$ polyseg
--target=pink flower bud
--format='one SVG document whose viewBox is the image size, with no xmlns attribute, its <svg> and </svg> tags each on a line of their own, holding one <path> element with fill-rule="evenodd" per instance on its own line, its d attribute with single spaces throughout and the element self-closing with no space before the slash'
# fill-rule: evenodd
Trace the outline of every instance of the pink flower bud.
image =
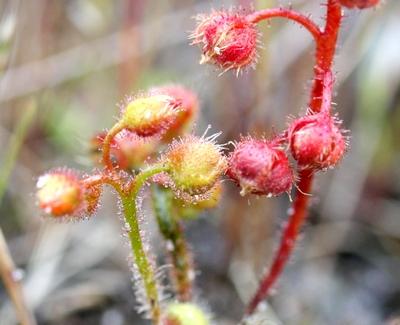
<svg viewBox="0 0 400 325">
<path fill-rule="evenodd" d="M 231 154 L 229 160 L 229 165 L 227 175 L 233 179 L 241 188 L 241 195 L 249 193 L 261 195 L 275 196 L 290 191 L 294 180 L 293 172 L 290 166 L 286 153 L 271 141 L 261 140 L 257 140 L 250 138 L 242 140 L 236 144 L 235 150 Z"/>
<path fill-rule="evenodd" d="M 340 0 L 341 5 L 342 5 L 348 8 L 355 8 L 362 9 L 369 8 L 375 6 L 379 4 L 379 0 Z"/>
<path fill-rule="evenodd" d="M 294 121 L 290 127 L 288 133 L 289 144 L 292 155 L 302 169 L 308 168 L 320 170 L 333 167 L 340 161 L 344 154 L 346 147 L 346 141 L 341 131 L 338 127 L 339 122 L 335 121 L 329 114 L 322 112 L 314 115 L 310 115 L 302 117 Z"/>
<path fill-rule="evenodd" d="M 256 61 L 257 38 L 258 34 L 255 25 L 247 20 L 245 15 L 238 13 L 219 11 L 215 11 L 208 15 L 201 15 L 197 17 L 199 23 L 192 35 L 193 40 L 193 44 L 199 44 L 202 48 L 203 55 L 201 62 L 211 62 L 219 66 L 223 69 L 235 69 L 239 70 L 245 66 L 250 65 Z"/>
</svg>

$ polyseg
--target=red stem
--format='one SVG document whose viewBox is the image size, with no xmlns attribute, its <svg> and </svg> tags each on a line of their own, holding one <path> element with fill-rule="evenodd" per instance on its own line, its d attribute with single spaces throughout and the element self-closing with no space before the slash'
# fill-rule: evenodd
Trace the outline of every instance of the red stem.
<svg viewBox="0 0 400 325">
<path fill-rule="evenodd" d="M 313 170 L 299 170 L 299 177 L 298 188 L 293 205 L 293 212 L 289 215 L 289 219 L 284 229 L 279 248 L 275 255 L 271 266 L 263 278 L 257 291 L 247 307 L 247 314 L 249 315 L 253 313 L 261 301 L 268 296 L 270 290 L 280 276 L 294 248 L 298 234 L 307 217 L 308 204 L 310 196 L 314 175 Z M 314 78 L 310 101 L 310 107 L 313 113 L 318 112 L 322 109 L 330 109 L 333 84 L 331 69 L 335 53 L 338 33 L 342 16 L 341 4 L 336 0 L 328 0 L 327 9 L 326 25 L 324 30 L 316 39 L 317 46 L 316 51 L 316 65 L 314 69 Z"/>
<path fill-rule="evenodd" d="M 257 23 L 263 20 L 274 18 L 278 17 L 285 18 L 292 20 L 298 23 L 307 29 L 312 35 L 317 42 L 321 35 L 321 30 L 311 19 L 304 15 L 295 11 L 290 9 L 280 8 L 273 8 L 271 9 L 266 9 L 255 12 L 248 15 L 246 19 L 250 22 Z"/>
<path fill-rule="evenodd" d="M 331 70 L 336 48 L 338 34 L 342 16 L 342 10 L 341 6 L 337 0 L 328 0 L 326 19 L 326 25 L 324 30 L 317 42 L 316 55 L 316 64 L 314 70 L 314 77 L 313 86 L 310 99 L 309 107 L 314 112 L 318 112 L 321 107 L 323 88 L 323 79 L 326 72 Z"/>
<path fill-rule="evenodd" d="M 289 216 L 289 221 L 284 230 L 281 242 L 273 263 L 267 275 L 260 284 L 257 292 L 251 301 L 247 309 L 247 314 L 253 313 L 256 308 L 269 292 L 269 290 L 281 274 L 292 251 L 296 242 L 296 237 L 304 222 L 306 217 L 309 195 L 308 195 L 311 191 L 313 176 L 313 171 L 309 170 L 304 170 L 300 172 L 300 180 L 298 186 L 298 190 L 296 198 L 293 204 L 293 211 Z"/>
</svg>

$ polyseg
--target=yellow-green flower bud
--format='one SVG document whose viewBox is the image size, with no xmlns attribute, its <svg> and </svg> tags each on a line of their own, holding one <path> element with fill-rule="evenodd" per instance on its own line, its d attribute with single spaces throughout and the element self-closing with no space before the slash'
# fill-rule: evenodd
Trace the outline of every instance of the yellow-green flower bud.
<svg viewBox="0 0 400 325">
<path fill-rule="evenodd" d="M 155 94 L 136 98 L 128 102 L 122 110 L 121 118 L 119 122 L 122 127 L 136 133 L 140 136 L 151 136 L 161 134 L 166 131 L 171 124 L 175 121 L 180 111 L 180 109 L 173 97 L 161 94 Z"/>
<path fill-rule="evenodd" d="M 192 195 L 199 195 L 204 194 L 208 191 L 215 185 L 219 178 L 225 171 L 227 167 L 227 162 L 225 157 L 221 151 L 221 146 L 217 145 L 211 138 L 205 139 L 189 135 L 177 141 L 174 141 L 167 152 L 163 157 L 163 163 L 167 164 L 170 170 L 169 175 L 172 182 L 173 188 L 177 190 L 178 194 L 182 192 Z"/>
</svg>

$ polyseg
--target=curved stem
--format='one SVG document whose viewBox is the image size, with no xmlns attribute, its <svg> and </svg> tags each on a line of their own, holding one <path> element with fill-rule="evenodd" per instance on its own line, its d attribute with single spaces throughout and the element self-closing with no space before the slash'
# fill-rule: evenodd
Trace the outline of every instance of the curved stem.
<svg viewBox="0 0 400 325">
<path fill-rule="evenodd" d="M 179 217 L 173 214 L 172 192 L 168 189 L 163 188 L 159 186 L 153 186 L 152 191 L 153 205 L 160 231 L 167 243 L 167 250 L 170 256 L 173 268 L 172 269 L 172 276 L 179 301 L 183 302 L 192 300 L 193 284 L 192 256 L 186 241 L 182 224 L 178 219 Z"/>
<path fill-rule="evenodd" d="M 149 305 L 151 318 L 154 324 L 159 324 L 161 311 L 158 290 L 158 286 L 153 266 L 146 254 L 141 236 L 141 233 L 137 216 L 136 198 L 141 188 L 149 178 L 156 174 L 163 172 L 168 171 L 167 167 L 161 164 L 152 166 L 137 175 L 132 189 L 128 193 L 121 195 L 121 198 L 125 220 L 129 226 L 128 231 L 128 235 L 137 268 L 142 280 L 146 294 L 146 298 Z"/>
<path fill-rule="evenodd" d="M 263 20 L 279 17 L 289 19 L 299 24 L 307 29 L 311 34 L 317 42 L 321 35 L 321 31 L 319 27 L 312 20 L 306 16 L 302 14 L 290 9 L 280 8 L 274 8 L 270 9 L 266 9 L 257 11 L 248 15 L 247 18 L 248 22 L 257 23 Z"/>
<path fill-rule="evenodd" d="M 104 138 L 102 150 L 103 154 L 103 162 L 107 170 L 112 170 L 113 167 L 110 155 L 110 149 L 112 141 L 116 135 L 124 129 L 124 127 L 122 123 L 118 122 L 109 130 L 105 138 Z"/>
<path fill-rule="evenodd" d="M 284 229 L 280 245 L 272 264 L 267 274 L 263 279 L 255 295 L 248 306 L 247 310 L 247 314 L 252 314 L 260 302 L 265 298 L 276 281 L 282 272 L 291 253 L 292 252 L 296 242 L 297 235 L 302 226 L 303 225 L 307 215 L 307 209 L 310 195 L 306 194 L 311 192 L 313 177 L 313 172 L 309 170 L 304 170 L 300 172 L 300 180 L 296 197 L 293 206 L 292 212 L 289 216 L 289 220 Z"/>
</svg>

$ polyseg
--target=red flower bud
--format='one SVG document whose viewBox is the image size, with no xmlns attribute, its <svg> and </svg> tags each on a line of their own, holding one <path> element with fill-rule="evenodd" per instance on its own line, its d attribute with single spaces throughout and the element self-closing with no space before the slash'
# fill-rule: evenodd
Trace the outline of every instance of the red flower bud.
<svg viewBox="0 0 400 325">
<path fill-rule="evenodd" d="M 286 153 L 271 141 L 259 140 L 248 138 L 237 143 L 235 149 L 230 155 L 227 175 L 233 179 L 241 188 L 241 195 L 249 193 L 261 195 L 275 196 L 290 191 L 294 180 L 293 172 L 290 166 Z"/>
<path fill-rule="evenodd" d="M 290 149 L 294 158 L 300 167 L 305 168 L 310 168 L 320 170 L 335 166 L 340 161 L 344 154 L 346 147 L 346 141 L 341 131 L 338 127 L 339 122 L 335 121 L 328 113 L 321 112 L 314 115 L 310 115 L 302 117 L 294 121 L 290 127 L 288 133 L 289 143 Z"/>
<path fill-rule="evenodd" d="M 362 9 L 369 8 L 375 6 L 379 4 L 379 0 L 340 0 L 341 5 L 342 5 L 348 8 L 355 8 Z"/>
<path fill-rule="evenodd" d="M 251 64 L 256 61 L 257 53 L 256 54 L 258 32 L 254 24 L 246 20 L 246 16 L 238 13 L 220 11 L 218 12 L 215 11 L 208 15 L 199 15 L 197 18 L 199 22 L 197 28 L 192 34 L 193 44 L 197 44 L 201 45 L 203 53 L 201 63 L 209 61 L 217 65 L 226 70 L 231 69 L 237 69 L 238 71 L 243 67 Z"/>
<path fill-rule="evenodd" d="M 197 112 L 199 106 L 197 97 L 195 93 L 188 89 L 182 86 L 178 85 L 168 85 L 170 86 L 157 87 L 150 89 L 151 93 L 166 95 L 171 97 L 175 103 L 173 106 L 179 108 L 179 112 L 175 120 L 170 124 L 166 133 L 162 138 L 163 141 L 168 143 L 174 138 L 182 134 L 183 132 L 193 119 Z"/>
</svg>

